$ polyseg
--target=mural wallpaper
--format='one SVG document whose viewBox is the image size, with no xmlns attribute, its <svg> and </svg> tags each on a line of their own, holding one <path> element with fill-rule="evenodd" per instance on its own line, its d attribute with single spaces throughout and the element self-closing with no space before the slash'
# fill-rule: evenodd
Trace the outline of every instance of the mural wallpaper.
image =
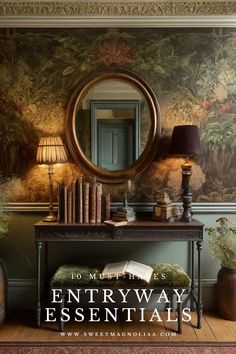
<svg viewBox="0 0 236 354">
<path fill-rule="evenodd" d="M 63 136 L 65 127 L 65 108 L 73 87 L 90 72 L 98 68 L 115 66 L 129 68 L 145 78 L 157 95 L 160 104 L 162 116 L 161 123 L 163 137 L 170 136 L 174 125 L 181 124 L 197 124 L 200 129 L 203 150 L 203 154 L 199 161 L 194 161 L 192 184 L 194 192 L 194 201 L 205 202 L 235 202 L 236 196 L 236 29 L 146 29 L 10 29 L 0 30 L 0 169 L 4 181 L 3 186 L 6 190 L 10 201 L 27 202 L 40 202 L 48 200 L 47 178 L 47 168 L 37 165 L 35 159 L 36 149 L 40 136 L 57 133 Z M 179 199 L 181 182 L 180 165 L 184 160 L 169 158 L 164 153 L 144 174 L 133 181 L 132 201 L 142 202 L 155 200 L 164 189 L 175 201 Z M 55 181 L 64 180 L 69 182 L 83 173 L 85 178 L 90 177 L 72 162 L 56 168 Z M 122 187 L 106 186 L 112 193 L 112 201 L 121 200 Z"/>
</svg>

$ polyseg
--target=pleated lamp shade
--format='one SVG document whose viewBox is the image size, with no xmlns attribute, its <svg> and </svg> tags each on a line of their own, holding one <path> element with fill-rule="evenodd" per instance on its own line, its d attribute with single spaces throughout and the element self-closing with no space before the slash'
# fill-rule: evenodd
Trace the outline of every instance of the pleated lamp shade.
<svg viewBox="0 0 236 354">
<path fill-rule="evenodd" d="M 36 159 L 39 164 L 51 164 L 62 163 L 67 162 L 67 155 L 65 147 L 60 136 L 53 137 L 51 136 L 49 137 L 43 137 L 40 139 L 37 151 L 37 155 Z"/>
</svg>

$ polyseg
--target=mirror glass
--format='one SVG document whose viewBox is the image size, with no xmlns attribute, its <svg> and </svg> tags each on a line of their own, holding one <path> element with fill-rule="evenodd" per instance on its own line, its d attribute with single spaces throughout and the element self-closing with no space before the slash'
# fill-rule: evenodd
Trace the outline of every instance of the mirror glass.
<svg viewBox="0 0 236 354">
<path fill-rule="evenodd" d="M 75 124 L 76 138 L 85 157 L 97 166 L 110 171 L 125 169 L 134 164 L 144 150 L 147 144 L 151 127 L 151 117 L 148 102 L 139 88 L 123 79 L 109 78 L 96 83 L 91 87 L 87 91 L 80 99 L 77 103 L 75 114 Z"/>
<path fill-rule="evenodd" d="M 135 73 L 127 69 L 107 68 L 92 73 L 79 82 L 73 91 L 68 102 L 66 120 L 66 133 L 67 145 L 74 162 L 100 180 L 109 183 L 120 183 L 127 178 L 133 178 L 144 171 L 150 164 L 155 156 L 158 147 L 160 135 L 160 111 L 158 102 L 154 92 L 145 80 Z"/>
</svg>

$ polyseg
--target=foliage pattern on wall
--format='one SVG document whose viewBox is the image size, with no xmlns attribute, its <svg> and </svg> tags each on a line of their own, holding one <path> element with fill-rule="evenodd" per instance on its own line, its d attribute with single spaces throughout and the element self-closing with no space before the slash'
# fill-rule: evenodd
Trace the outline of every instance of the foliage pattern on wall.
<svg viewBox="0 0 236 354">
<path fill-rule="evenodd" d="M 236 64 L 236 31 L 232 29 L 147 29 L 136 29 L 9 29 L 0 31 L 0 169 L 5 181 L 8 198 L 13 201 L 47 201 L 47 170 L 36 165 L 35 160 L 36 147 L 40 136 L 51 134 L 64 134 L 66 105 L 73 87 L 90 72 L 96 69 L 106 67 L 124 67 L 135 71 L 147 81 L 155 92 L 160 103 L 162 116 L 161 123 L 163 136 L 170 136 L 174 125 L 183 124 L 197 124 L 200 129 L 203 151 L 200 161 L 193 163 L 193 188 L 195 201 L 235 201 L 236 195 Z M 155 200 L 165 189 L 175 201 L 179 198 L 181 181 L 180 166 L 183 160 L 163 157 L 156 162 L 141 176 L 137 177 L 130 197 L 132 201 L 142 202 Z M 72 162 L 57 168 L 55 177 L 58 181 L 62 179 L 69 182 L 83 173 L 86 179 L 90 177 Z M 104 187 L 112 192 L 113 201 L 121 200 L 122 186 L 114 187 L 108 185 Z"/>
</svg>

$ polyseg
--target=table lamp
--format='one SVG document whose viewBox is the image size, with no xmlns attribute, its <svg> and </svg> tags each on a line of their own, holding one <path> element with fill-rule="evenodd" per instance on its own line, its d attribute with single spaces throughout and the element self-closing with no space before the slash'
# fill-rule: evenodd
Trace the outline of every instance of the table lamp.
<svg viewBox="0 0 236 354">
<path fill-rule="evenodd" d="M 192 169 L 192 165 L 188 159 L 192 157 L 197 156 L 201 154 L 201 148 L 199 132 L 198 126 L 194 125 L 180 125 L 174 127 L 171 140 L 169 153 L 174 156 L 183 157 L 186 159 L 185 163 L 181 166 L 182 170 L 182 187 L 183 191 L 181 196 L 183 204 L 183 212 L 181 220 L 188 222 L 192 220 L 192 214 L 191 210 L 192 196 L 191 181 Z"/>
<path fill-rule="evenodd" d="M 53 137 L 52 135 L 48 137 L 43 137 L 40 139 L 37 151 L 37 157 L 36 157 L 38 164 L 44 164 L 48 165 L 49 187 L 49 215 L 43 220 L 48 222 L 52 222 L 56 221 L 56 216 L 53 209 L 53 174 L 54 172 L 53 165 L 57 163 L 63 163 L 67 162 L 67 155 L 65 147 L 62 141 L 61 137 L 57 136 Z"/>
</svg>

